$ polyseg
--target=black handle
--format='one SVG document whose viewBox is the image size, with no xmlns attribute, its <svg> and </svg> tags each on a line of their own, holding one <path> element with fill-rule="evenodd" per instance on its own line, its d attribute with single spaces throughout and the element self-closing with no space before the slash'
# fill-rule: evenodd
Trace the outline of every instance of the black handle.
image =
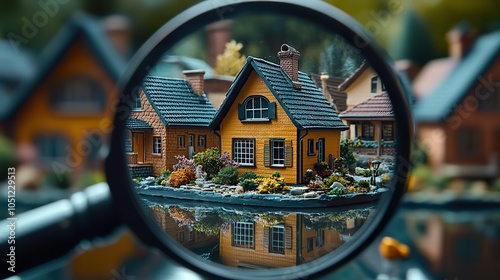
<svg viewBox="0 0 500 280">
<path fill-rule="evenodd" d="M 122 222 L 112 200 L 108 185 L 104 182 L 89 187 L 83 191 L 74 194 L 68 199 L 58 201 L 21 214 L 16 217 L 0 221 L 0 252 L 3 260 L 0 275 L 2 279 L 22 272 L 51 260 L 53 260 L 66 254 L 83 240 L 91 240 L 96 237 L 104 236 L 110 233 Z"/>
</svg>

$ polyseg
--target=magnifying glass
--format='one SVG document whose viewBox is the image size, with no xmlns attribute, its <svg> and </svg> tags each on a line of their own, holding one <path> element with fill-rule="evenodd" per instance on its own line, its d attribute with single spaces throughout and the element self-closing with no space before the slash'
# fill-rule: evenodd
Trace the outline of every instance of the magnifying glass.
<svg viewBox="0 0 500 280">
<path fill-rule="evenodd" d="M 206 2 L 189 9 L 166 24 L 148 40 L 131 62 L 124 76 L 123 94 L 119 107 L 132 109 L 117 115 L 111 152 L 107 165 L 108 180 L 113 196 L 120 205 L 129 205 L 123 213 L 129 225 L 144 240 L 193 270 L 220 278 L 296 278 L 316 276 L 343 264 L 373 240 L 390 217 L 404 191 L 412 128 L 406 98 L 397 74 L 387 58 L 367 34 L 356 32 L 364 29 L 344 13 L 321 1 L 305 4 L 294 1 L 237 1 L 230 3 Z M 357 160 L 347 165 L 341 157 L 341 146 L 355 152 Z M 216 48 L 225 45 L 226 53 L 216 57 Z M 379 170 L 385 174 L 384 187 L 381 181 Z M 223 75 L 215 74 L 213 68 L 218 69 Z M 130 177 L 122 176 L 128 168 Z M 219 89 L 212 88 L 218 82 Z"/>
<path fill-rule="evenodd" d="M 42 248 L 43 257 L 19 262 L 20 270 L 61 255 L 82 240 L 104 235 L 120 223 L 118 216 L 149 246 L 157 248 L 183 265 L 208 277 L 220 279 L 248 279 L 259 277 L 270 279 L 316 277 L 341 266 L 362 251 L 380 232 L 390 218 L 404 192 L 409 165 L 412 124 L 403 84 L 387 57 L 360 25 L 344 13 L 321 1 L 310 2 L 250 0 L 227 3 L 216 1 L 203 2 L 182 13 L 164 25 L 141 47 L 129 64 L 122 78 L 120 99 L 117 104 L 109 154 L 106 161 L 107 187 L 101 185 L 76 194 L 68 201 L 61 201 L 34 214 L 20 217 L 16 236 L 18 253 L 29 252 L 30 248 Z M 246 59 L 230 59 L 225 62 L 239 61 L 234 72 L 210 73 L 217 65 L 217 58 L 208 46 L 224 45 L 234 39 L 226 48 L 245 55 Z M 209 88 L 210 83 L 220 86 Z"/>
</svg>

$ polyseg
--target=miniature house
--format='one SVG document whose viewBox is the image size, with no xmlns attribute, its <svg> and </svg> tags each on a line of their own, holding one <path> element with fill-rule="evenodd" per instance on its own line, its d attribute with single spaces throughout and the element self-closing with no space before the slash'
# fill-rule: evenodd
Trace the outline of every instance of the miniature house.
<svg viewBox="0 0 500 280">
<path fill-rule="evenodd" d="M 496 32 L 481 37 L 473 44 L 451 73 L 431 92 L 420 99 L 413 110 L 417 126 L 418 139 L 421 145 L 427 152 L 429 164 L 433 170 L 438 171 L 445 175 L 463 177 L 495 177 L 499 175 L 500 143 L 500 76 L 500 33 Z"/>
<path fill-rule="evenodd" d="M 131 114 L 127 121 L 126 148 L 132 177 L 159 176 L 163 170 L 172 170 L 172 166 L 177 163 L 176 155 L 183 155 L 191 159 L 194 153 L 214 147 L 218 147 L 219 141 L 218 137 L 210 131 L 209 125 L 215 115 L 216 111 L 203 91 L 204 85 L 204 71 L 200 70 L 183 71 L 185 79 L 170 78 L 153 76 L 149 76 L 144 79 L 141 89 L 134 95 L 131 106 Z"/>
<path fill-rule="evenodd" d="M 346 138 L 349 140 L 352 136 L 356 139 L 360 139 L 372 144 L 370 147 L 355 148 L 359 154 L 375 156 L 390 155 L 394 155 L 395 125 L 395 119 L 391 101 L 388 94 L 384 92 L 360 103 L 348 109 L 338 116 L 347 123 L 351 131 Z"/>
<path fill-rule="evenodd" d="M 283 45 L 279 53 L 280 65 L 257 58 L 249 57 L 236 77 L 212 123 L 211 127 L 220 135 L 221 151 L 230 153 L 232 159 L 241 164 L 239 168 L 240 172 L 253 171 L 260 175 L 270 175 L 277 170 L 289 183 L 300 183 L 303 175 L 307 169 L 313 169 L 314 163 L 325 161 L 332 157 L 340 157 L 340 132 L 347 129 L 315 84 L 305 73 L 298 71 L 298 61 L 300 53 L 288 45 Z"/>
<path fill-rule="evenodd" d="M 83 14 L 77 14 L 60 31 L 52 41 L 42 56 L 39 68 L 33 79 L 23 85 L 12 99 L 9 108 L 2 112 L 5 134 L 17 144 L 19 154 L 30 150 L 34 155 L 32 164 L 36 164 L 37 169 L 60 175 L 64 174 L 73 175 L 83 170 L 97 170 L 101 158 L 101 149 L 112 126 L 113 110 L 113 102 L 118 96 L 116 83 L 124 65 L 103 29 L 100 21 Z"/>
</svg>

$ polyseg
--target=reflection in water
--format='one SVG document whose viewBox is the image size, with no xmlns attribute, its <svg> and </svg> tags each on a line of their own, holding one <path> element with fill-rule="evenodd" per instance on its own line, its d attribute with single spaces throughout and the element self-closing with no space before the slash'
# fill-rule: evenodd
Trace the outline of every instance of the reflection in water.
<svg viewBox="0 0 500 280">
<path fill-rule="evenodd" d="M 246 268 L 270 268 L 289 267 L 309 262 L 319 258 L 331 252 L 349 240 L 375 211 L 372 205 L 359 206 L 355 209 L 348 209 L 344 208 L 337 211 L 317 209 L 306 212 L 297 211 L 293 212 L 279 210 L 273 211 L 266 208 L 253 208 L 222 206 L 191 204 L 182 204 L 174 200 L 156 201 L 152 198 L 142 200 L 150 210 L 153 217 L 164 231 L 186 248 L 196 253 L 205 259 L 233 267 Z"/>
</svg>

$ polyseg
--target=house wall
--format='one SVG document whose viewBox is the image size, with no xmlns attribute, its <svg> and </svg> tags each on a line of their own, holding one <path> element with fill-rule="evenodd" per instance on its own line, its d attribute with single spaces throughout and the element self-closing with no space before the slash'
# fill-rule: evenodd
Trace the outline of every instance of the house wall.
<svg viewBox="0 0 500 280">
<path fill-rule="evenodd" d="M 80 169 L 86 160 L 87 149 L 90 140 L 86 137 L 88 133 L 94 133 L 106 139 L 112 128 L 114 112 L 114 101 L 117 97 L 116 84 L 97 59 L 89 49 L 87 43 L 80 37 L 70 46 L 68 51 L 54 68 L 36 88 L 34 93 L 26 101 L 14 117 L 11 125 L 13 141 L 20 147 L 34 146 L 36 137 L 40 135 L 48 135 L 53 134 L 67 136 L 69 143 L 67 148 L 68 152 L 60 170 L 51 170 L 55 172 L 62 170 L 71 173 Z M 73 76 L 89 76 L 105 88 L 106 96 L 106 102 L 105 109 L 100 113 L 95 114 L 59 112 L 55 111 L 51 103 L 52 89 Z M 100 168 L 94 165 L 90 168 Z M 45 166 L 50 169 L 54 169 L 54 167 Z"/>
<path fill-rule="evenodd" d="M 447 136 L 444 129 L 440 125 L 430 124 L 418 124 L 418 133 L 419 145 L 426 150 L 428 161 L 429 166 L 434 170 L 440 170 L 441 166 L 445 159 L 445 148 Z"/>
<path fill-rule="evenodd" d="M 297 215 L 288 215 L 284 217 L 284 227 L 291 227 L 292 236 L 291 237 L 292 243 L 291 249 L 285 249 L 283 254 L 269 253 L 269 248 L 264 247 L 264 234 L 265 226 L 259 223 L 254 223 L 254 248 L 242 248 L 232 246 L 232 226 L 226 234 L 220 232 L 220 248 L 219 250 L 221 263 L 232 267 L 236 267 L 240 264 L 248 264 L 257 266 L 278 268 L 283 267 L 291 267 L 296 265 L 296 249 Z"/>
<path fill-rule="evenodd" d="M 195 135 L 195 152 L 200 152 L 210 148 L 219 147 L 219 139 L 209 128 L 169 127 L 165 127 L 163 123 L 142 90 L 141 89 L 140 94 L 142 107 L 142 111 L 132 111 L 130 117 L 144 120 L 153 127 L 153 130 L 145 130 L 145 164 L 153 164 L 153 176 L 159 176 L 163 170 L 172 170 L 172 166 L 178 162 L 175 158 L 176 155 L 181 155 L 188 156 L 188 138 L 190 134 Z M 161 137 L 162 145 L 162 154 L 153 154 L 153 137 Z M 205 148 L 197 146 L 198 135 L 206 135 L 206 143 Z M 185 147 L 177 147 L 177 135 L 185 135 Z"/>
<path fill-rule="evenodd" d="M 324 245 L 320 247 L 316 247 L 316 241 L 318 234 L 315 229 L 307 229 L 305 225 L 301 225 L 301 254 L 304 263 L 306 263 L 317 259 L 331 252 L 341 246 L 343 243 L 340 238 L 340 233 L 335 230 L 331 229 L 324 229 L 325 233 L 324 238 L 325 236 Z M 312 239 L 314 240 L 312 250 L 308 252 L 308 239 Z"/>
<path fill-rule="evenodd" d="M 372 97 L 377 94 L 382 93 L 381 86 L 381 81 L 379 78 L 377 85 L 377 93 L 371 93 L 371 78 L 378 75 L 372 68 L 368 67 L 352 84 L 345 89 L 345 91 L 347 94 L 347 107 L 348 109 Z"/>
<path fill-rule="evenodd" d="M 318 152 L 316 149 L 316 144 L 320 138 L 325 138 L 325 161 L 328 162 L 328 155 L 332 154 L 331 155 L 336 158 L 340 157 L 340 131 L 326 130 L 310 130 L 307 135 L 303 138 L 302 145 L 302 158 L 303 166 L 301 172 L 303 177 L 307 169 L 313 169 L 315 163 L 318 162 Z M 315 144 L 314 145 L 315 151 L 314 155 L 308 155 L 308 139 L 313 139 Z"/>
<path fill-rule="evenodd" d="M 221 144 L 222 152 L 228 151 L 233 158 L 232 143 L 232 138 L 255 138 L 255 167 L 239 167 L 240 176 L 243 172 L 252 171 L 259 175 L 269 176 L 275 171 L 279 171 L 285 182 L 296 183 L 297 179 L 296 173 L 297 167 L 296 159 L 297 143 L 297 129 L 263 81 L 255 72 L 252 72 L 236 98 L 235 102 L 226 115 L 220 126 Z M 260 95 L 266 97 L 271 102 L 277 102 L 276 118 L 268 122 L 254 123 L 242 123 L 238 118 L 238 104 L 242 104 L 246 98 L 253 95 Z M 268 142 L 270 138 L 284 138 L 286 143 L 291 140 L 293 148 L 293 163 L 292 167 L 274 168 L 264 166 L 264 144 Z"/>
</svg>

